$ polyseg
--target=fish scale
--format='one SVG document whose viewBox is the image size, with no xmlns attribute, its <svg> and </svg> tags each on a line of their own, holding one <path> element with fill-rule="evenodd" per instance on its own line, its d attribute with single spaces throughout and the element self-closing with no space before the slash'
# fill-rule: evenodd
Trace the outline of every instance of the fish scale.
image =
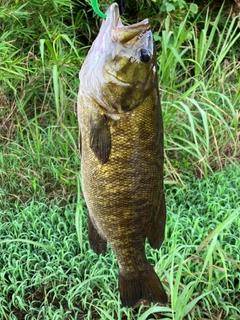
<svg viewBox="0 0 240 320">
<path fill-rule="evenodd" d="M 98 36 L 92 46 L 80 71 L 80 87 L 78 101 L 78 115 L 81 140 L 81 170 L 83 191 L 89 213 L 88 231 L 91 248 L 98 254 L 105 252 L 108 241 L 117 259 L 119 267 L 119 285 L 120 297 L 124 306 L 131 307 L 143 299 L 153 302 L 167 303 L 167 296 L 154 270 L 147 260 L 145 253 L 145 242 L 147 238 L 153 248 L 159 248 L 164 238 L 165 218 L 165 205 L 163 189 L 163 128 L 157 81 L 155 52 L 149 40 L 152 36 L 148 21 L 133 25 L 132 37 L 129 36 L 132 26 L 124 27 L 121 23 L 118 11 L 118 6 L 114 2 L 107 12 L 107 18 L 103 23 Z M 140 54 L 142 47 L 150 56 L 142 62 Z M 121 41 L 116 35 L 120 27 Z M 127 39 L 123 39 L 125 30 Z M 113 80 L 113 73 L 117 81 Z M 92 68 L 97 64 L 97 69 Z M 114 61 L 118 61 L 117 66 Z"/>
</svg>

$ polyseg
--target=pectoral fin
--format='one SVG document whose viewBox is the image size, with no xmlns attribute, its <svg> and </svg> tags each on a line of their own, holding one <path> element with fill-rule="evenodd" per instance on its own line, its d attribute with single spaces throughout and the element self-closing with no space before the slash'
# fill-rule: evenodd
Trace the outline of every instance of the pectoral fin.
<svg viewBox="0 0 240 320">
<path fill-rule="evenodd" d="M 107 118 L 103 115 L 99 115 L 94 118 L 91 119 L 90 124 L 90 146 L 95 155 L 103 164 L 107 162 L 108 161 L 111 149 L 111 136 L 110 129 Z"/>
</svg>

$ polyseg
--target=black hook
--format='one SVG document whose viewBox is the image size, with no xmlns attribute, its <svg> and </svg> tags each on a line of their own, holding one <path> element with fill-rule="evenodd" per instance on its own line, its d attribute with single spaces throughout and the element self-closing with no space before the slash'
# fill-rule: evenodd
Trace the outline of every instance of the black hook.
<svg viewBox="0 0 240 320">
<path fill-rule="evenodd" d="M 119 7 L 119 12 L 121 16 L 125 11 L 126 9 L 126 0 L 116 0 L 117 3 Z"/>
</svg>

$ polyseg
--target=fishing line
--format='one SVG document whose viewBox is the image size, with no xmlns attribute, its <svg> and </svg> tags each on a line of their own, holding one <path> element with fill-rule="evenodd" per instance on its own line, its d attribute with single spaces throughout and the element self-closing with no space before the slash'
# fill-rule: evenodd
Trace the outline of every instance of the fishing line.
<svg viewBox="0 0 240 320">
<path fill-rule="evenodd" d="M 98 4 L 98 0 L 91 0 L 91 2 L 94 12 L 102 18 L 106 18 L 107 16 L 106 14 L 102 13 L 100 9 L 99 8 Z"/>
<path fill-rule="evenodd" d="M 99 9 L 98 0 L 91 0 L 91 4 L 93 8 L 94 12 L 102 18 L 106 18 L 108 16 L 105 14 Z M 119 11 L 121 16 L 123 14 L 126 8 L 126 0 L 117 0 L 119 1 L 115 1 L 117 2 L 119 6 Z"/>
</svg>

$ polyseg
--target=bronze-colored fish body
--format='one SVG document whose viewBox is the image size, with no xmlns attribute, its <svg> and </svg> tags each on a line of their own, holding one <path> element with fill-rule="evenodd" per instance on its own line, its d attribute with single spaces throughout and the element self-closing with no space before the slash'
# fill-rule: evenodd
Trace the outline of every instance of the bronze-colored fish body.
<svg viewBox="0 0 240 320">
<path fill-rule="evenodd" d="M 117 259 L 119 267 L 119 288 L 122 304 L 129 307 L 134 306 L 139 300 L 144 299 L 153 302 L 167 303 L 167 296 L 154 270 L 146 259 L 145 250 L 145 239 L 149 239 L 150 245 L 154 248 L 159 248 L 164 238 L 165 218 L 165 205 L 163 189 L 163 126 L 158 91 L 155 56 L 151 29 L 147 19 L 140 23 L 130 26 L 123 26 L 120 20 L 117 3 L 113 3 L 107 12 L 107 19 L 103 21 L 99 34 L 93 44 L 81 69 L 80 76 L 80 88 L 78 100 L 78 112 L 81 141 L 81 166 L 83 191 L 89 212 L 88 231 L 91 248 L 98 254 L 105 252 L 108 241 Z"/>
</svg>

